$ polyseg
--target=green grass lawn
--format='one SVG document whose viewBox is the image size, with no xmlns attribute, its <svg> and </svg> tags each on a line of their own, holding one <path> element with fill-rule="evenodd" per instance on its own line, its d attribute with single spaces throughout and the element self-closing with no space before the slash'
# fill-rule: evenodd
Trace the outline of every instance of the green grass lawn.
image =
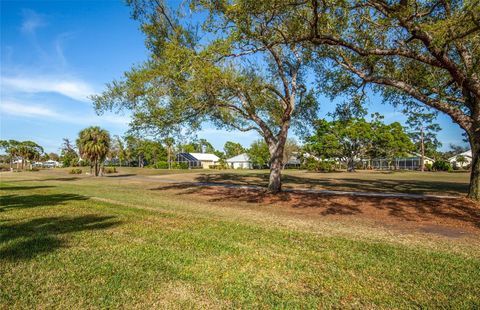
<svg viewBox="0 0 480 310">
<path fill-rule="evenodd" d="M 237 308 L 457 308 L 472 309 L 480 307 L 480 253 L 478 240 L 439 238 L 413 234 L 395 235 L 381 228 L 335 222 L 294 218 L 242 208 L 240 202 L 230 201 L 220 207 L 168 192 L 152 191 L 148 179 L 96 178 L 69 175 L 64 172 L 48 172 L 5 173 L 1 175 L 0 238 L 0 308 Z"/>
</svg>

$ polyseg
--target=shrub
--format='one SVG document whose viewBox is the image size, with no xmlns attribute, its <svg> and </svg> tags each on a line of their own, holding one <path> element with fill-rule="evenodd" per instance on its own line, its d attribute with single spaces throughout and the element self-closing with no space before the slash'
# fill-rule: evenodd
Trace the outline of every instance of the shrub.
<svg viewBox="0 0 480 310">
<path fill-rule="evenodd" d="M 108 174 L 115 173 L 119 172 L 116 169 L 116 167 L 104 167 L 103 169 L 103 173 Z"/>
<path fill-rule="evenodd" d="M 189 167 L 188 163 L 184 162 L 171 162 L 171 169 L 188 169 Z M 168 169 L 169 167 L 168 162 L 164 161 L 160 161 L 153 165 L 153 168 L 158 169 Z"/>
<path fill-rule="evenodd" d="M 434 163 L 432 166 L 432 170 L 435 171 L 452 171 L 452 168 L 449 162 L 439 160 L 439 161 L 434 162 Z"/>
<path fill-rule="evenodd" d="M 303 168 L 309 170 L 309 171 L 324 172 L 331 172 L 335 170 L 335 166 L 334 162 L 326 161 L 318 161 L 312 158 L 308 158 L 303 165 Z"/>
<path fill-rule="evenodd" d="M 209 168 L 212 169 L 221 170 L 228 169 L 228 166 L 220 164 L 216 164 L 218 165 L 209 165 Z"/>
<path fill-rule="evenodd" d="M 69 174 L 82 174 L 82 169 L 76 168 L 72 169 L 69 171 Z"/>
<path fill-rule="evenodd" d="M 432 164 L 430 163 L 425 163 L 425 165 L 424 166 L 426 171 L 432 171 Z"/>
<path fill-rule="evenodd" d="M 153 168 L 158 169 L 168 169 L 169 167 L 168 162 L 166 161 L 160 161 L 156 163 L 153 166 Z"/>
</svg>

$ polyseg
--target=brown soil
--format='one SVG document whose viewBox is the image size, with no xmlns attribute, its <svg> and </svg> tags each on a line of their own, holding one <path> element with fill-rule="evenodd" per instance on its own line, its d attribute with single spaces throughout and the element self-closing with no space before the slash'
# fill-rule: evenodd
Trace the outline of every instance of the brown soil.
<svg viewBox="0 0 480 310">
<path fill-rule="evenodd" d="M 278 194 L 271 194 L 263 190 L 225 187 L 216 186 L 212 187 L 189 184 L 172 184 L 158 187 L 153 190 L 163 190 L 174 191 L 179 195 L 195 195 L 195 200 L 199 199 L 220 206 L 225 206 L 225 202 L 228 202 L 228 207 L 247 205 L 270 212 L 278 212 L 310 218 L 318 217 L 343 220 L 368 221 L 388 228 L 408 232 L 412 230 L 453 238 L 465 236 L 480 236 L 480 205 L 476 204 L 469 200 L 461 198 L 452 199 L 418 198 L 365 197 L 292 192 L 285 192 Z"/>
</svg>

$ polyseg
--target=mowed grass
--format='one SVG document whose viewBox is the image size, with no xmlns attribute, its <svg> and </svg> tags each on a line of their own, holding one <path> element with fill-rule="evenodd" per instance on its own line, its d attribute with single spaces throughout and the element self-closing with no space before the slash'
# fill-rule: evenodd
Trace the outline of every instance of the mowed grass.
<svg viewBox="0 0 480 310">
<path fill-rule="evenodd" d="M 455 250 L 457 240 L 432 239 L 424 243 L 406 240 L 396 243 L 395 236 L 383 237 L 384 231 L 351 226 L 352 233 L 345 233 L 345 227 L 338 231 L 327 223 L 313 223 L 313 228 L 301 226 L 295 219 L 279 219 L 237 209 L 234 201 L 227 201 L 222 210 L 191 199 L 151 190 L 148 182 L 139 180 L 123 181 L 118 178 L 90 178 L 37 172 L 29 173 L 2 174 L 0 217 L 0 308 L 237 308 L 461 308 L 470 309 L 480 307 L 480 250 L 465 243 L 465 251 Z"/>
</svg>

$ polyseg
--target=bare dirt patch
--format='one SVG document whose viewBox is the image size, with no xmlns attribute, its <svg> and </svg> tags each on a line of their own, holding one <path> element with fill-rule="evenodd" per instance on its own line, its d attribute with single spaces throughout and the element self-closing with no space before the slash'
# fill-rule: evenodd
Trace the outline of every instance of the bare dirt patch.
<svg viewBox="0 0 480 310">
<path fill-rule="evenodd" d="M 480 236 L 480 205 L 476 204 L 469 200 L 461 198 L 455 199 L 381 197 L 369 197 L 293 192 L 285 192 L 275 195 L 259 189 L 212 186 L 200 186 L 192 184 L 168 184 L 154 188 L 153 190 L 171 191 L 177 195 L 190 195 L 195 196 L 194 200 L 199 200 L 214 204 L 220 207 L 249 207 L 269 212 L 282 213 L 294 216 L 313 218 L 328 218 L 333 220 L 352 221 L 364 221 L 389 228 L 406 232 L 414 231 L 418 232 L 438 235 L 451 238 L 459 238 L 465 236 Z"/>
</svg>

